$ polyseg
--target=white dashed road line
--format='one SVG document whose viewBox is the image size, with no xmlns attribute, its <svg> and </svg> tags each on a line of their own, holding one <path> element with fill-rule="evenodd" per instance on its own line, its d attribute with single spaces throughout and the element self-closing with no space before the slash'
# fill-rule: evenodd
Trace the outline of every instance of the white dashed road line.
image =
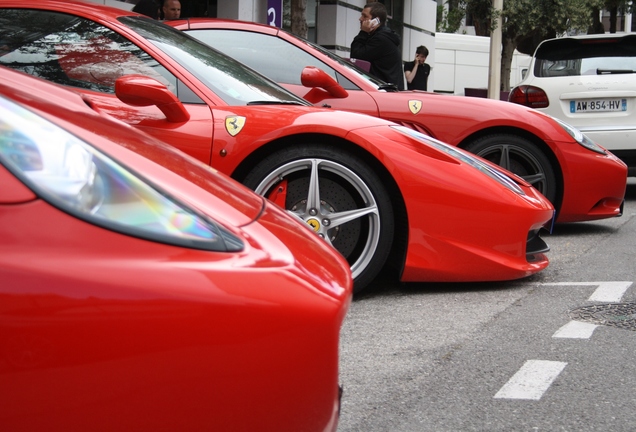
<svg viewBox="0 0 636 432">
<path fill-rule="evenodd" d="M 578 321 L 571 321 L 562 327 L 553 334 L 552 338 L 561 338 L 584 339 L 589 339 L 592 335 L 597 325 Z"/>
<path fill-rule="evenodd" d="M 564 286 L 572 286 L 576 285 L 591 286 L 599 286 L 589 298 L 588 301 L 601 302 L 612 302 L 610 303 L 620 302 L 627 289 L 632 285 L 632 281 L 606 281 L 604 282 L 572 282 L 546 283 L 543 285 Z M 552 337 L 557 338 L 588 339 L 591 337 L 594 331 L 598 326 L 594 324 L 572 321 L 559 329 Z"/>
<path fill-rule="evenodd" d="M 528 360 L 516 374 L 498 391 L 494 398 L 503 399 L 517 399 L 536 400 L 540 399 L 567 364 L 563 362 L 540 360 Z M 620 302 L 624 294 L 633 285 L 631 281 L 601 281 L 597 282 L 568 282 L 546 283 L 542 285 L 561 286 L 599 286 L 590 297 L 587 301 L 615 303 Z M 555 332 L 552 337 L 557 338 L 589 339 L 598 325 L 576 321 L 571 321 Z"/>
<path fill-rule="evenodd" d="M 539 360 L 528 360 L 522 367 L 497 393 L 493 398 L 506 399 L 516 399 L 539 400 L 568 363 L 563 362 Z"/>
<path fill-rule="evenodd" d="M 599 285 L 599 288 L 597 288 L 589 299 L 589 301 L 602 302 L 620 302 L 624 294 L 630 286 L 631 286 L 632 282 L 626 281 L 621 281 L 617 282 L 604 282 Z"/>
<path fill-rule="evenodd" d="M 632 281 L 601 281 L 599 282 L 568 282 L 546 283 L 542 285 L 563 286 L 599 286 L 588 300 L 598 302 L 619 302 L 626 291 L 632 285 Z"/>
</svg>

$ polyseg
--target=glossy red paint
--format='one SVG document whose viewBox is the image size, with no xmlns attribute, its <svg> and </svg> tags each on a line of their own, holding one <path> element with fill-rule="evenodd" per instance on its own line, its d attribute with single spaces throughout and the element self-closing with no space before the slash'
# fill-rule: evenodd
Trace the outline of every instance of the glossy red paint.
<svg viewBox="0 0 636 432">
<path fill-rule="evenodd" d="M 54 16 L 62 22 L 81 20 L 101 35 L 118 34 L 111 44 L 100 44 L 91 58 L 92 40 L 80 40 L 75 51 L 65 46 L 64 56 L 58 56 L 58 47 L 48 39 L 38 40 L 33 49 L 49 48 L 56 55 L 56 76 L 48 75 L 48 69 L 26 68 L 27 72 L 42 70 L 42 77 L 76 88 L 95 109 L 111 115 L 166 142 L 280 203 L 285 198 L 284 206 L 325 237 L 350 260 L 357 291 L 367 285 L 387 263 L 397 270 L 403 281 L 473 281 L 517 279 L 538 272 L 548 265 L 545 245 L 535 235 L 552 221 L 554 206 L 525 181 L 462 152 L 375 117 L 314 107 L 219 53 L 165 25 L 119 10 L 92 4 L 45 0 L 33 5 L 0 0 L 0 11 L 56 11 L 66 14 Z M 127 52 L 141 51 L 140 58 L 153 59 L 153 69 L 141 76 L 139 65 L 125 64 L 131 73 L 121 71 L 122 54 L 116 50 L 111 63 L 105 46 L 112 47 L 124 40 Z M 219 65 L 236 71 L 235 75 L 222 74 L 210 81 L 211 69 L 200 70 L 204 62 L 206 68 Z M 0 63 L 14 68 L 10 60 L 21 53 L 17 50 L 0 58 Z M 357 215 L 356 225 L 339 224 Z M 120 75 L 106 73 L 110 64 L 117 65 L 112 70 Z M 181 56 L 181 48 L 190 50 L 189 56 Z M 249 99 L 242 100 L 243 93 L 253 92 Z M 71 72 L 75 81 L 64 81 Z M 24 44 L 31 44 L 28 31 Z M 161 37 L 147 35 L 156 31 Z M 171 38 L 180 43 L 167 44 Z"/>
<path fill-rule="evenodd" d="M 61 209 L 31 190 L 0 158 L 0 347 L 0 423 L 2 430 L 92 431 L 135 430 L 299 430 L 336 431 L 339 405 L 338 368 L 339 331 L 351 300 L 352 278 L 346 261 L 299 222 L 243 186 L 169 146 L 93 110 L 79 93 L 0 67 L 0 98 L 7 98 L 45 118 L 97 149 L 169 196 L 175 197 L 223 226 L 244 244 L 237 252 L 202 250 L 144 239 L 96 225 Z M 12 145 L 5 118 L 0 118 L 0 141 Z"/>
<path fill-rule="evenodd" d="M 535 183 L 541 170 L 550 172 L 554 179 L 545 181 L 553 186 L 540 184 L 536 185 L 552 202 L 558 210 L 557 222 L 569 222 L 601 219 L 620 215 L 625 192 L 627 169 L 613 154 L 599 155 L 577 144 L 568 133 L 549 117 L 509 103 L 487 99 L 453 96 L 417 91 L 392 92 L 380 90 L 377 83 L 360 70 L 307 42 L 283 30 L 270 26 L 242 21 L 200 18 L 186 20 L 170 21 L 169 25 L 183 30 L 268 76 L 300 96 L 317 105 L 328 104 L 331 108 L 358 112 L 379 117 L 416 129 L 447 143 L 473 151 L 471 145 L 483 137 L 503 135 L 519 137 L 527 142 L 547 158 L 537 173 L 513 161 L 504 162 L 499 151 L 488 155 L 485 149 L 479 148 L 479 154 Z M 302 60 L 311 61 L 311 74 L 315 76 L 317 66 L 330 71 L 329 79 L 299 81 L 290 68 L 293 59 L 299 71 L 304 65 Z M 346 88 L 347 98 L 334 91 L 336 74 L 340 81 L 350 83 Z M 279 41 L 269 43 L 264 39 L 249 39 L 258 34 L 271 36 Z M 288 53 L 306 52 L 307 58 Z M 295 46 L 297 50 L 286 48 L 283 55 L 282 46 Z M 417 112 L 411 109 L 414 101 L 418 103 Z M 281 52 L 280 56 L 271 55 L 270 46 L 273 51 Z M 220 32 L 227 32 L 226 36 L 219 36 Z M 592 177 L 589 172 L 600 172 Z"/>
</svg>

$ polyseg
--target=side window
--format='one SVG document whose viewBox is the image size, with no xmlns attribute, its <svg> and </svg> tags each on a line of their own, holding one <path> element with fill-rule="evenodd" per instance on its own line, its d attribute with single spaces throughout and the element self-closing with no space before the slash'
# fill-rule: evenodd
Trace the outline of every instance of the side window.
<svg viewBox="0 0 636 432">
<path fill-rule="evenodd" d="M 276 82 L 297 85 L 302 85 L 300 80 L 302 71 L 305 66 L 317 66 L 338 81 L 336 71 L 306 52 L 282 39 L 275 36 L 245 31 L 233 30 L 222 30 L 193 30 L 188 32 L 208 45 L 245 64 Z"/>
<path fill-rule="evenodd" d="M 114 84 L 116 79 L 127 74 L 143 74 L 159 80 L 175 93 L 177 79 L 143 50 L 117 33 L 95 22 L 66 14 L 36 10 L 15 10 L 5 9 L 0 11 L 0 64 L 15 69 L 64 85 L 77 87 L 105 93 L 114 93 Z"/>
</svg>

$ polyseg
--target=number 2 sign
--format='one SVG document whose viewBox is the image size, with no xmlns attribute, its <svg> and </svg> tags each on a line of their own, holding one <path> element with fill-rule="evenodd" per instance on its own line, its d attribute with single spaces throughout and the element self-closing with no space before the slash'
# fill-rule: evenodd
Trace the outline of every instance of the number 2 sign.
<svg viewBox="0 0 636 432">
<path fill-rule="evenodd" d="M 282 0 L 268 0 L 267 19 L 267 23 L 272 26 L 279 27 L 277 28 L 282 28 L 282 17 L 283 13 L 282 8 Z"/>
</svg>

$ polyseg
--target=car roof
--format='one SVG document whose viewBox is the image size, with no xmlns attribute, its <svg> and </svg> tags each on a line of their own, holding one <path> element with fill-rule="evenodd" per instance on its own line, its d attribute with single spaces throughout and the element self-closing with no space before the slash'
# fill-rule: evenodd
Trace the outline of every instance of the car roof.
<svg viewBox="0 0 636 432">
<path fill-rule="evenodd" d="M 287 32 L 280 28 L 265 24 L 242 20 L 222 18 L 202 17 L 190 17 L 188 18 L 181 18 L 174 20 L 170 20 L 165 23 L 168 25 L 182 29 L 213 28 L 228 29 L 252 30 L 257 29 L 261 32 L 271 34 L 276 34 L 280 31 Z"/>
<path fill-rule="evenodd" d="M 96 16 L 115 18 L 124 15 L 143 15 L 120 8 L 99 3 L 92 2 L 88 0 L 39 0 L 36 2 L 26 2 L 18 0 L 0 0 L 0 7 L 5 8 L 43 9 L 54 9 L 60 11 L 73 11 L 86 13 L 90 13 Z"/>
<path fill-rule="evenodd" d="M 560 37 L 548 39 L 543 42 L 566 39 L 579 39 L 583 40 L 588 39 L 614 39 L 618 38 L 634 36 L 636 33 L 603 33 L 599 34 L 583 34 L 571 35 Z"/>
</svg>

